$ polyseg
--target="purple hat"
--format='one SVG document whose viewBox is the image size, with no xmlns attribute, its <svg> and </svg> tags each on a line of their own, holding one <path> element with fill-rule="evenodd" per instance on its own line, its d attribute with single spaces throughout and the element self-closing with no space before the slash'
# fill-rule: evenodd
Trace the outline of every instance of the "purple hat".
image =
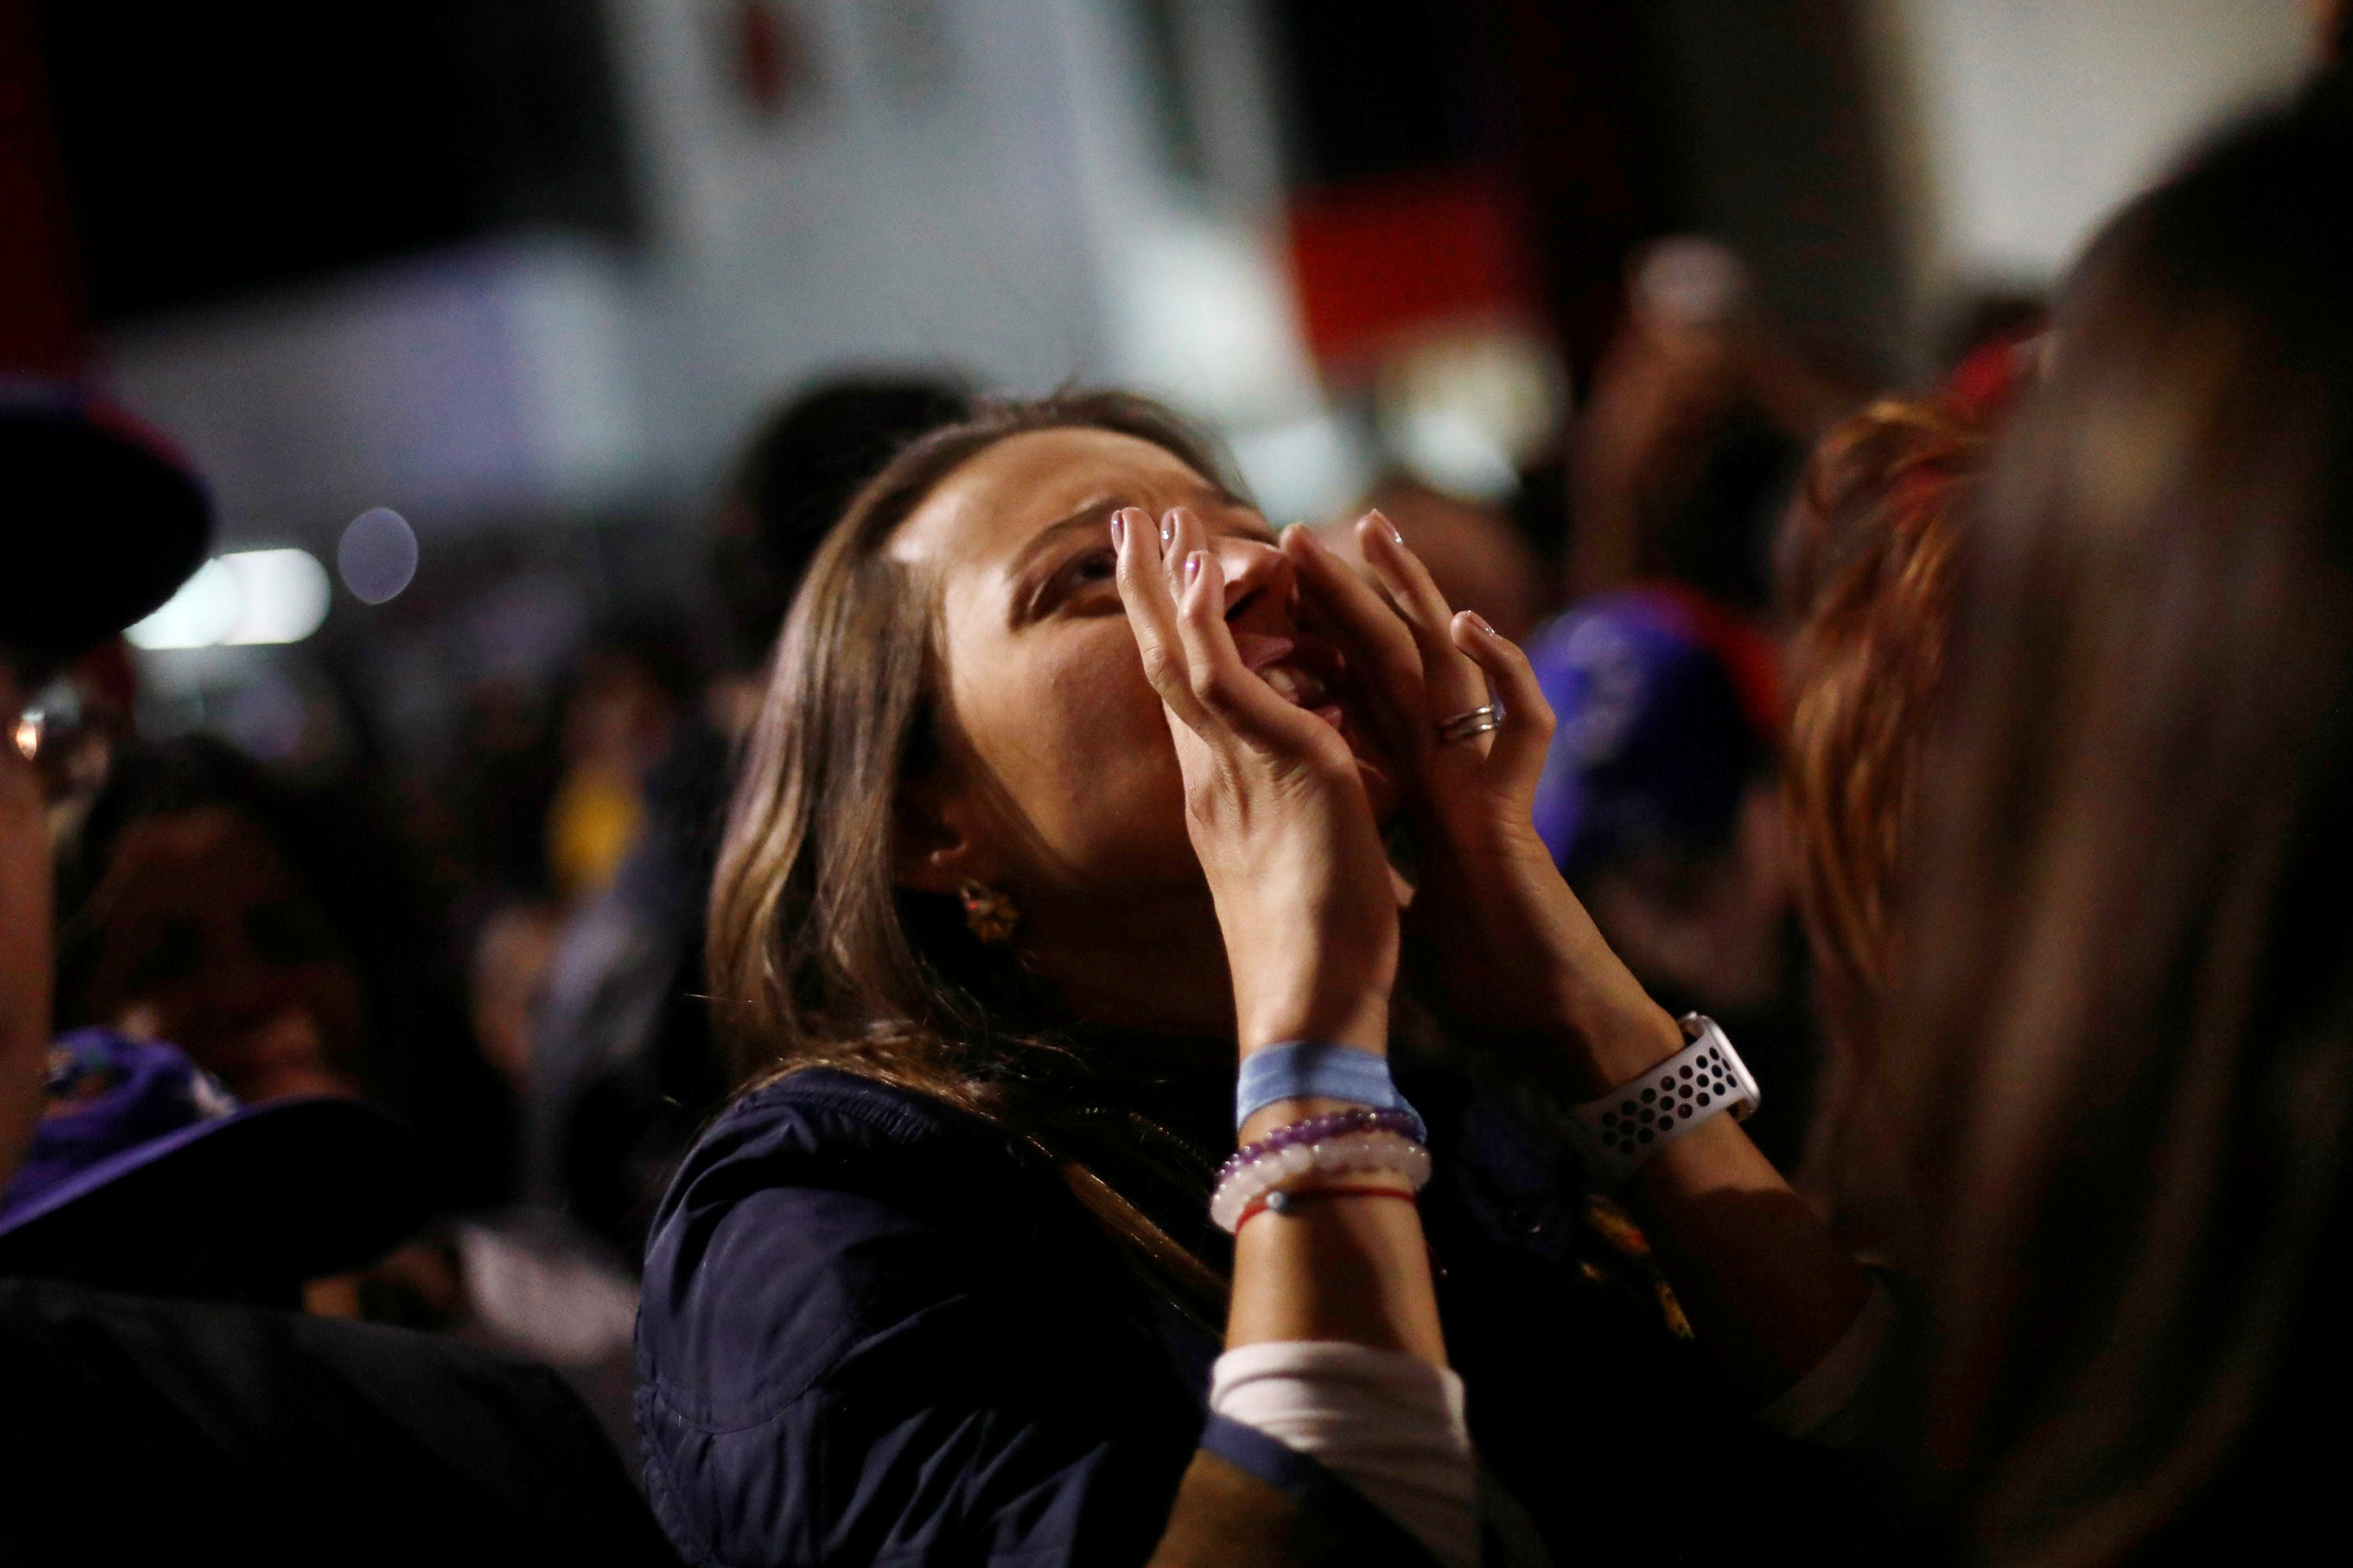
<svg viewBox="0 0 2353 1568">
<path fill-rule="evenodd" d="M 0 1274 L 55 1275 L 120 1289 L 260 1295 L 370 1262 L 410 1233 L 425 1216 L 425 1183 L 413 1137 L 385 1113 L 354 1100 L 303 1096 L 244 1107 L 174 1046 L 135 1040 L 106 1029 L 80 1029 L 58 1037 L 50 1050 L 46 1107 L 26 1161 L 0 1200 Z"/>
<path fill-rule="evenodd" d="M 1680 586 L 1655 584 L 1596 597 L 1569 610 L 1531 637 L 1526 652 L 1558 722 L 1534 802 L 1535 826 L 1565 874 L 1575 879 L 1638 850 L 1704 854 L 1726 843 L 1735 829 L 1743 794 L 1775 753 L 1775 675 L 1770 644 L 1733 613 Z"/>
</svg>

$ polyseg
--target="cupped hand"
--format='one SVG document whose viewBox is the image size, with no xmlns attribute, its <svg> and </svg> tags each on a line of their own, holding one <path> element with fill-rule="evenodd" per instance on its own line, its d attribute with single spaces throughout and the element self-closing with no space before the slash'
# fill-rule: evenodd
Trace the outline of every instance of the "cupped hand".
<svg viewBox="0 0 2353 1568">
<path fill-rule="evenodd" d="M 1147 678 L 1164 702 L 1183 776 L 1188 832 L 1213 897 L 1231 969 L 1242 1049 L 1304 1037 L 1382 1051 L 1398 945 L 1397 892 L 1355 757 L 1339 731 L 1324 719 L 1286 700 L 1245 664 L 1227 624 L 1224 573 L 1198 518 L 1180 508 L 1156 521 L 1139 509 L 1125 509 L 1113 519 L 1118 584 Z"/>
<path fill-rule="evenodd" d="M 1450 1016 L 1484 1030 L 1580 1098 L 1631 1077 L 1681 1047 L 1680 1031 L 1613 953 L 1556 868 L 1533 825 L 1533 804 L 1555 722 L 1526 656 L 1472 612 L 1452 613 L 1428 572 L 1377 511 L 1356 523 L 1357 540 L 1377 589 L 1303 527 L 1287 531 L 1283 544 L 1298 571 L 1305 609 L 1326 620 L 1405 774 L 1417 832 L 1417 886 L 1406 928 L 1418 973 Z"/>
</svg>

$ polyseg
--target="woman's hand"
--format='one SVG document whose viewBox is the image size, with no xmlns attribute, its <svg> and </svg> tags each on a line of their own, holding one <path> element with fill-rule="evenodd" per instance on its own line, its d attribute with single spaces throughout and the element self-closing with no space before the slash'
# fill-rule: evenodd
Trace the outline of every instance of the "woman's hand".
<svg viewBox="0 0 2353 1568">
<path fill-rule="evenodd" d="M 1119 587 L 1147 677 L 1166 706 L 1184 780 L 1188 830 L 1213 896 L 1229 957 L 1242 1050 L 1298 1037 L 1383 1051 L 1398 944 L 1397 892 L 1355 758 L 1341 734 L 1324 720 L 1287 701 L 1245 665 L 1227 624 L 1223 571 L 1198 518 L 1179 508 L 1156 523 L 1139 509 L 1126 509 L 1113 519 Z"/>
<path fill-rule="evenodd" d="M 1407 923 L 1429 981 L 1451 1015 L 1533 1050 L 1528 1061 L 1577 1100 L 1608 1089 L 1682 1047 L 1680 1031 L 1613 953 L 1560 875 L 1533 826 L 1533 802 L 1555 720 L 1525 655 L 1473 613 L 1452 614 L 1427 571 L 1377 512 L 1356 524 L 1361 552 L 1382 592 L 1377 593 L 1306 529 L 1291 529 L 1283 539 L 1310 605 L 1331 623 L 1409 780 L 1419 834 L 1418 885 Z M 1447 722 L 1493 703 L 1498 728 L 1451 738 Z M 1568 1058 L 1550 1048 L 1565 1033 L 1578 1048 Z"/>
<path fill-rule="evenodd" d="M 1410 930 L 1430 956 L 1430 978 L 1454 1016 L 1482 1026 L 1566 1099 L 1582 1101 L 1632 1079 L 1683 1047 L 1682 1033 L 1609 949 L 1533 829 L 1531 808 L 1553 721 L 1525 657 L 1473 616 L 1451 614 L 1424 569 L 1376 512 L 1356 525 L 1379 594 L 1302 529 L 1283 541 L 1300 573 L 1303 594 L 1343 641 L 1365 696 L 1379 707 L 1419 816 L 1420 877 L 1409 915 Z M 1701 1340 L 1753 1398 L 1769 1399 L 1823 1360 L 1870 1299 L 1871 1283 L 1730 1117 L 1717 1117 L 1658 1153 L 1644 1169 L 1636 1212 Z M 1450 740 L 1447 720 L 1488 704 L 1490 683 L 1504 722 L 1488 733 Z"/>
</svg>

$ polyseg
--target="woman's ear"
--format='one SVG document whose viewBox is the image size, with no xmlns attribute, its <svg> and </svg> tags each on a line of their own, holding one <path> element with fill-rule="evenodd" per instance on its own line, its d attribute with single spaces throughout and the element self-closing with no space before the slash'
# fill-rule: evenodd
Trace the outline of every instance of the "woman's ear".
<svg viewBox="0 0 2353 1568">
<path fill-rule="evenodd" d="M 982 858 L 965 822 L 961 801 L 943 789 L 934 777 L 902 785 L 893 802 L 894 853 L 892 873 L 896 885 L 920 891 L 955 895 L 966 881 L 988 879 L 976 866 Z"/>
</svg>

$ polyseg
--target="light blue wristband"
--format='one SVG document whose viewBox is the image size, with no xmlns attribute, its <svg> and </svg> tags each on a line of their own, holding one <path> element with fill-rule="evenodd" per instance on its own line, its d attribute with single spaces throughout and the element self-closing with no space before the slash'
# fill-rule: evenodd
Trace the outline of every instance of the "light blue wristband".
<svg viewBox="0 0 2353 1568">
<path fill-rule="evenodd" d="M 1264 1106 L 1283 1100 L 1318 1098 L 1372 1107 L 1404 1110 L 1414 1118 L 1417 1141 L 1427 1142 L 1427 1130 L 1417 1111 L 1397 1089 L 1385 1056 L 1357 1048 L 1309 1041 L 1293 1041 L 1261 1048 L 1242 1060 L 1237 1085 L 1236 1129 Z"/>
</svg>

